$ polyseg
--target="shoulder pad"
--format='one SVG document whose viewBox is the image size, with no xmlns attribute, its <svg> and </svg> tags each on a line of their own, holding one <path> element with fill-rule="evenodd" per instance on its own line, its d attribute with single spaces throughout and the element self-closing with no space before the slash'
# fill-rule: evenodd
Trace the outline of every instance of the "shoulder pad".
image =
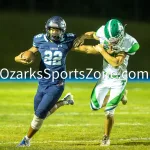
<svg viewBox="0 0 150 150">
<path fill-rule="evenodd" d="M 99 37 L 105 36 L 104 35 L 104 25 L 102 25 L 96 32 L 96 36 Z"/>
<path fill-rule="evenodd" d="M 33 39 L 33 46 L 34 46 L 38 48 L 40 44 L 47 41 L 47 40 L 44 35 L 45 34 L 37 34 L 39 35 L 35 35 Z"/>
<path fill-rule="evenodd" d="M 36 39 L 38 39 L 43 37 L 45 35 L 41 33 L 42 34 L 38 34 L 33 37 Z"/>
</svg>

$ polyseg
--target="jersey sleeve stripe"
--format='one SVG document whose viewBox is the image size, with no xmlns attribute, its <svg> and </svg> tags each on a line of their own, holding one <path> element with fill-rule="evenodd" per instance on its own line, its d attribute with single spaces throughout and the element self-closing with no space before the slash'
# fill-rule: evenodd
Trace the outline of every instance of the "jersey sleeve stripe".
<svg viewBox="0 0 150 150">
<path fill-rule="evenodd" d="M 140 47 L 138 43 L 136 43 L 129 49 L 128 53 L 132 53 L 136 52 L 139 48 Z"/>
</svg>

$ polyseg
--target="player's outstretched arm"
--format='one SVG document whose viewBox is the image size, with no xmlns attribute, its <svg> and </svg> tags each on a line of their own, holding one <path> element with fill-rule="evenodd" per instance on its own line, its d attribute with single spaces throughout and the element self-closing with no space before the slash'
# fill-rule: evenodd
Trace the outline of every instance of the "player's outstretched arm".
<svg viewBox="0 0 150 150">
<path fill-rule="evenodd" d="M 82 52 L 89 54 L 99 54 L 99 52 L 95 50 L 93 46 L 91 45 L 83 45 L 78 47 L 72 48 L 73 51 Z"/>
<path fill-rule="evenodd" d="M 91 39 L 98 40 L 100 39 L 96 36 L 96 32 L 92 31 L 88 32 L 87 32 L 80 36 L 75 39 L 73 45 L 74 47 L 78 47 L 84 44 L 84 40 L 87 39 Z"/>
<path fill-rule="evenodd" d="M 15 57 L 15 61 L 22 64 L 27 65 L 28 65 L 34 62 L 34 61 L 32 58 L 30 61 L 25 57 L 23 55 L 26 51 L 23 51 L 25 52 L 21 52 L 18 56 Z M 35 54 L 39 51 L 38 50 L 36 47 L 32 47 L 28 50 L 27 51 L 30 51 Z"/>
</svg>

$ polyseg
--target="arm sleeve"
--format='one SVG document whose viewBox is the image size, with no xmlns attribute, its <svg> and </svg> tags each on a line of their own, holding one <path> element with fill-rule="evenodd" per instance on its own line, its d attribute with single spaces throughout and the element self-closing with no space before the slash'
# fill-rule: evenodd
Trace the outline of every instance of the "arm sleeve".
<svg viewBox="0 0 150 150">
<path fill-rule="evenodd" d="M 133 44 L 131 48 L 128 50 L 128 54 L 130 55 L 134 55 L 137 51 L 138 49 L 139 51 L 140 45 L 138 43 L 134 43 L 136 44 Z"/>
</svg>

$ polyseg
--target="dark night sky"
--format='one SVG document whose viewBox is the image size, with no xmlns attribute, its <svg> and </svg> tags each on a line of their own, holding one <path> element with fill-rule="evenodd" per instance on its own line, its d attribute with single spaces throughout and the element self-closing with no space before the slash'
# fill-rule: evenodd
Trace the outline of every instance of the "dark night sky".
<svg viewBox="0 0 150 150">
<path fill-rule="evenodd" d="M 135 20 L 150 21 L 150 17 L 148 1 L 140 0 L 127 0 L 123 1 L 119 0 L 76 0 L 41 0 L 0 0 L 0 10 L 11 11 L 18 11 L 45 12 L 50 12 L 67 14 L 77 16 L 85 16 L 106 17 L 122 17 L 120 18 Z"/>
</svg>

